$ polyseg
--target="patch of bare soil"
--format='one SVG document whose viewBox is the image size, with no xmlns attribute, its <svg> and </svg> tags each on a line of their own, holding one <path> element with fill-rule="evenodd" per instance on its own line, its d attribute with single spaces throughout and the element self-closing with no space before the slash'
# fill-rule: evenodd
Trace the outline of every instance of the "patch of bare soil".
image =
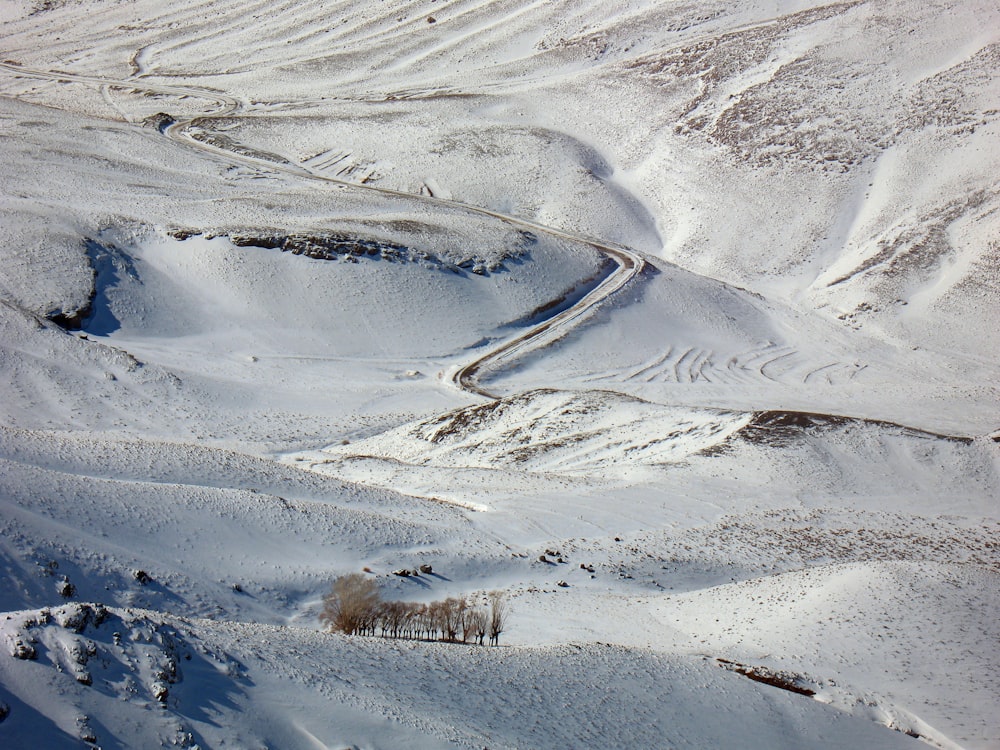
<svg viewBox="0 0 1000 750">
<path fill-rule="evenodd" d="M 841 276 L 827 285 L 834 286 L 850 280 L 875 268 L 880 268 L 885 277 L 908 277 L 914 275 L 925 275 L 938 266 L 943 256 L 955 251 L 949 239 L 949 232 L 952 225 L 964 217 L 976 212 L 989 202 L 996 201 L 995 191 L 981 189 L 962 196 L 945 204 L 924 216 L 919 221 L 907 226 L 894 238 L 881 241 L 877 252 L 849 273 Z"/>
<path fill-rule="evenodd" d="M 715 661 L 724 668 L 747 677 L 754 681 L 810 698 L 816 696 L 817 692 L 809 687 L 805 686 L 808 682 L 804 676 L 781 670 L 773 670 L 767 667 L 746 665 L 718 656 Z M 892 723 L 888 725 L 888 728 L 918 739 L 922 737 L 919 733 L 912 729 Z"/>
<path fill-rule="evenodd" d="M 826 22 L 851 11 L 861 2 L 842 2 L 794 13 L 770 22 L 710 37 L 664 52 L 648 55 L 627 64 L 626 69 L 688 98 L 675 114 L 677 134 L 702 136 L 712 143 L 725 148 L 741 163 L 758 167 L 791 162 L 815 171 L 846 172 L 872 158 L 909 133 L 935 127 L 957 137 L 967 135 L 1000 116 L 1000 110 L 981 93 L 990 90 L 1000 64 L 1000 45 L 989 45 L 950 68 L 915 84 L 911 89 L 894 86 L 877 93 L 871 81 L 879 75 L 886 45 L 905 44 L 908 20 L 887 14 L 874 14 L 863 23 L 861 43 L 869 45 L 869 54 L 853 60 L 840 54 L 836 44 L 822 44 L 782 61 L 782 44 L 806 27 Z M 741 80 L 748 70 L 774 68 L 768 75 L 747 85 Z"/>
<path fill-rule="evenodd" d="M 1000 525 L 987 521 L 968 527 L 948 517 L 921 518 L 897 514 L 825 510 L 821 509 L 808 511 L 780 509 L 756 515 L 724 517 L 717 525 L 689 531 L 678 537 L 668 539 L 668 555 L 676 562 L 698 559 L 730 560 L 733 549 L 740 549 L 746 558 L 758 558 L 762 567 L 774 562 L 774 550 L 781 550 L 783 567 L 794 569 L 817 564 L 869 561 L 912 561 L 977 565 L 993 571 L 1000 571 Z M 661 546 L 663 541 L 655 541 L 647 544 Z"/>
<path fill-rule="evenodd" d="M 194 236 L 204 235 L 208 240 L 217 237 L 227 237 L 235 246 L 273 249 L 321 260 L 343 260 L 354 263 L 363 258 L 400 263 L 420 263 L 429 267 L 460 274 L 467 270 L 484 277 L 504 268 L 504 261 L 527 258 L 529 240 L 522 237 L 522 243 L 500 258 L 489 262 L 473 258 L 466 258 L 454 263 L 423 250 L 369 237 L 329 233 L 284 233 L 278 230 L 265 229 L 243 232 L 205 231 L 187 228 L 176 228 L 168 232 L 173 238 L 182 241 Z"/>
<path fill-rule="evenodd" d="M 749 423 L 729 439 L 741 439 L 754 444 L 777 446 L 786 446 L 799 440 L 811 433 L 814 434 L 855 425 L 869 425 L 918 437 L 926 437 L 968 444 L 973 443 L 973 437 L 946 435 L 918 429 L 887 421 L 845 417 L 836 415 L 790 411 L 765 411 L 756 413 Z"/>
<path fill-rule="evenodd" d="M 811 697 L 816 695 L 816 691 L 804 686 L 806 682 L 804 677 L 789 672 L 773 670 L 762 666 L 750 666 L 738 663 L 718 656 L 715 661 L 728 670 L 745 676 L 752 680 L 804 696 Z"/>
<path fill-rule="evenodd" d="M 512 398 L 469 407 L 450 412 L 441 416 L 422 426 L 420 431 L 421 437 L 433 443 L 439 443 L 449 438 L 460 438 L 486 424 L 491 420 L 499 417 L 513 403 Z"/>
<path fill-rule="evenodd" d="M 686 135 L 701 133 L 711 141 L 730 149 L 742 161 L 762 166 L 784 158 L 808 163 L 816 169 L 846 171 L 875 149 L 884 146 L 889 128 L 885 123 L 870 123 L 853 113 L 843 113 L 843 88 L 864 83 L 863 71 L 846 71 L 842 63 L 815 59 L 795 59 L 777 68 L 769 80 L 750 86 L 737 95 L 721 96 L 726 83 L 773 59 L 783 40 L 796 30 L 832 19 L 856 7 L 860 2 L 840 2 L 791 14 L 774 21 L 709 38 L 665 52 L 647 56 L 629 64 L 628 68 L 668 88 L 692 88 L 692 96 L 678 114 L 675 132 Z"/>
</svg>

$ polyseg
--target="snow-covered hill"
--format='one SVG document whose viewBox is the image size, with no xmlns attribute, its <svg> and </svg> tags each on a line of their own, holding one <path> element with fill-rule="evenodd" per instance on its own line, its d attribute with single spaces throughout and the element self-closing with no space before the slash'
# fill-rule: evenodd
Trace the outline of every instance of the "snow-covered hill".
<svg viewBox="0 0 1000 750">
<path fill-rule="evenodd" d="M 315 3 L 0 0 L 0 630 L 0 747 L 558 748 L 569 747 L 997 747 L 1000 490 L 1000 196 L 1000 16 L 995 2 L 640 0 L 433 0 Z M 334 578 L 364 570 L 386 598 L 422 603 L 503 590 L 512 609 L 499 648 L 322 633 L 318 613 Z"/>
<path fill-rule="evenodd" d="M 108 610 L 68 604 L 58 609 L 15 613 L 3 629 L 6 638 L 34 657 L 3 660 L 4 683 L 49 705 L 54 721 L 13 700 L 5 730 L 14 743 L 76 748 L 79 736 L 96 745 L 118 736 L 135 746 L 413 747 L 484 746 L 502 748 L 568 745 L 587 748 L 622 742 L 635 747 L 737 746 L 748 736 L 774 748 L 865 746 L 910 747 L 910 739 L 783 691 L 767 689 L 704 660 L 608 645 L 492 649 L 438 644 L 390 643 L 248 624 L 180 620 L 144 610 Z"/>
</svg>

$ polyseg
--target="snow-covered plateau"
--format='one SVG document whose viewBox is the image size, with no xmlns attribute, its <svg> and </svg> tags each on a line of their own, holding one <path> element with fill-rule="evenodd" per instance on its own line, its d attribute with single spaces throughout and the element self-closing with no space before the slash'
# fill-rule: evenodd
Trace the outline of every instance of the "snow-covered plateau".
<svg viewBox="0 0 1000 750">
<path fill-rule="evenodd" d="M 569 748 L 1000 748 L 1000 6 L 993 0 L 297 0 L 0 0 L 0 748 L 564 749 Z M 507 616 L 497 646 L 433 638 L 382 619 L 363 634 L 330 632 L 324 612 L 335 580 L 372 585 L 391 611 L 441 612 L 440 601 L 504 602 Z"/>
</svg>

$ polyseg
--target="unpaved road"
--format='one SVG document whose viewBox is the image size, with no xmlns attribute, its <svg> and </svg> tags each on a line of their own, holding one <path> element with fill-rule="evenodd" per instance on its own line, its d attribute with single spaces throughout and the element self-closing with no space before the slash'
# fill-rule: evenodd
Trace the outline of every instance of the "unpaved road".
<svg viewBox="0 0 1000 750">
<path fill-rule="evenodd" d="M 446 379 L 461 391 L 492 399 L 498 398 L 478 384 L 480 375 L 495 369 L 525 353 L 542 347 L 563 335 L 581 318 L 628 284 L 642 271 L 645 262 L 638 253 L 628 248 L 539 224 L 526 219 L 455 201 L 351 182 L 315 173 L 291 162 L 270 160 L 226 149 L 219 145 L 194 138 L 186 129 L 196 120 L 200 125 L 212 119 L 237 115 L 243 106 L 239 100 L 214 89 L 148 83 L 139 79 L 116 80 L 65 72 L 33 69 L 9 62 L 0 62 L 0 70 L 18 76 L 65 82 L 71 82 L 207 100 L 216 104 L 215 109 L 196 116 L 177 119 L 163 131 L 172 140 L 217 156 L 229 162 L 288 173 L 301 178 L 329 183 L 352 189 L 456 208 L 476 215 L 492 217 L 518 228 L 591 246 L 614 263 L 614 269 L 593 289 L 572 306 L 536 324 L 512 338 L 495 346 L 472 361 L 447 371 Z"/>
<path fill-rule="evenodd" d="M 592 241 L 582 240 L 586 242 L 611 259 L 616 265 L 614 270 L 603 279 L 601 283 L 571 307 L 533 326 L 516 337 L 497 346 L 476 359 L 449 372 L 447 377 L 459 389 L 493 399 L 499 397 L 484 389 L 479 383 L 479 374 L 502 366 L 503 362 L 514 359 L 527 352 L 543 346 L 565 333 L 581 317 L 628 284 L 643 269 L 644 261 L 635 252 L 624 248 L 619 248 Z M 555 230 L 556 236 L 566 236 Z"/>
</svg>

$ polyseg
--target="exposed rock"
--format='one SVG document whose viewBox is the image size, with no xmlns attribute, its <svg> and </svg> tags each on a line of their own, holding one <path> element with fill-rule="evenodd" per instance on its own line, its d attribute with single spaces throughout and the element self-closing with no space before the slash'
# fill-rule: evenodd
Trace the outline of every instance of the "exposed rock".
<svg viewBox="0 0 1000 750">
<path fill-rule="evenodd" d="M 37 652 L 33 644 L 26 641 L 20 637 L 15 637 L 9 642 L 11 656 L 17 659 L 26 660 L 33 660 L 37 659 Z"/>
<path fill-rule="evenodd" d="M 57 584 L 57 593 L 64 598 L 72 598 L 76 593 L 76 588 L 72 583 L 64 579 Z"/>
<path fill-rule="evenodd" d="M 145 118 L 142 124 L 146 127 L 151 127 L 156 129 L 163 134 L 169 127 L 176 123 L 176 119 L 167 113 L 159 112 Z"/>
<path fill-rule="evenodd" d="M 54 323 L 65 330 L 74 331 L 81 329 L 85 320 L 89 317 L 92 311 L 92 298 L 81 307 L 74 309 L 55 308 L 45 314 L 45 318 Z"/>
<path fill-rule="evenodd" d="M 151 576 L 145 571 L 141 569 L 137 569 L 133 571 L 133 578 L 141 585 L 145 585 L 151 582 L 152 580 Z"/>
</svg>

